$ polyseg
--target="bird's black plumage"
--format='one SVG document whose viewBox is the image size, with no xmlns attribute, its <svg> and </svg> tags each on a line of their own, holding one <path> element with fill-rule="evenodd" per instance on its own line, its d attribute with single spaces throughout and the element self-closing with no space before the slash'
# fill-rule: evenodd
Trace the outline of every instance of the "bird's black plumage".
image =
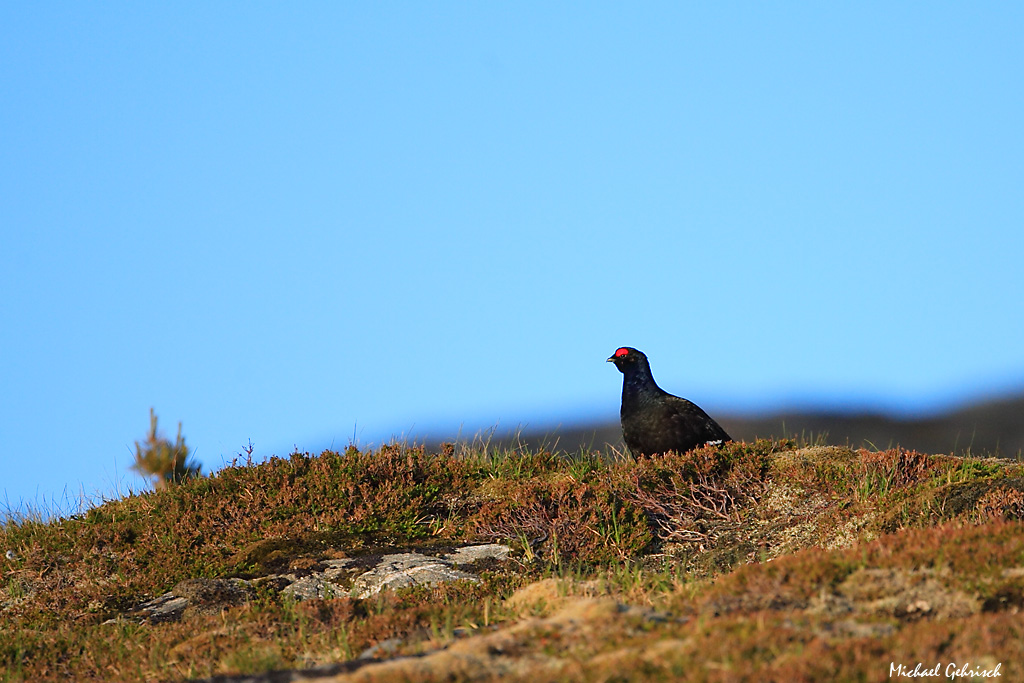
<svg viewBox="0 0 1024 683">
<path fill-rule="evenodd" d="M 654 381 L 646 355 L 633 347 L 621 347 L 609 358 L 623 374 L 622 404 L 620 413 L 624 442 L 635 457 L 650 456 L 671 451 L 682 453 L 706 444 L 731 441 L 729 435 L 697 405 L 687 400 L 665 392 Z"/>
</svg>

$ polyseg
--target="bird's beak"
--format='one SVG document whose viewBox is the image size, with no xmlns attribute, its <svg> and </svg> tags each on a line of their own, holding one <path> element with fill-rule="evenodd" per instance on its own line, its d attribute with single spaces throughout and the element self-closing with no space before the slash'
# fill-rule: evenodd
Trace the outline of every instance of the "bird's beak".
<svg viewBox="0 0 1024 683">
<path fill-rule="evenodd" d="M 615 356 L 613 356 L 606 359 L 606 362 L 614 362 L 615 360 Z"/>
</svg>

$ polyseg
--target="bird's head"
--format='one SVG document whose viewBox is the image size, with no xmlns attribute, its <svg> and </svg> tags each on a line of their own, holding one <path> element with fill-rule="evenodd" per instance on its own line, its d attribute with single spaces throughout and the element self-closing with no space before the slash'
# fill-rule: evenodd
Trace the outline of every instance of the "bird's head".
<svg viewBox="0 0 1024 683">
<path fill-rule="evenodd" d="M 627 373 L 630 369 L 640 367 L 648 367 L 647 358 L 643 352 L 631 347 L 621 347 L 615 351 L 613 355 L 607 359 L 607 362 L 613 362 L 622 373 Z"/>
</svg>

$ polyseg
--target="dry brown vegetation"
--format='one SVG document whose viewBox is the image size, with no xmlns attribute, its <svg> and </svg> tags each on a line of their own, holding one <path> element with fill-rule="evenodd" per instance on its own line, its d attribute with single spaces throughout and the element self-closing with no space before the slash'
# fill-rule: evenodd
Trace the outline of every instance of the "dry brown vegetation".
<svg viewBox="0 0 1024 683">
<path fill-rule="evenodd" d="M 13 520 L 0 528 L 0 548 L 15 555 L 0 562 L 0 681 L 77 680 L 162 681 L 249 674 L 338 663 L 336 680 L 489 680 L 499 677 L 540 680 L 887 680 L 891 663 L 944 662 L 1001 667 L 1005 679 L 1024 678 L 1020 610 L 1024 602 L 1024 467 L 1015 461 L 930 455 L 896 449 L 877 452 L 759 440 L 635 462 L 584 451 L 570 456 L 521 450 L 494 452 L 447 446 L 436 453 L 394 445 L 371 451 L 351 450 L 233 464 L 207 477 L 105 503 L 73 518 Z M 406 589 L 366 599 L 343 597 L 295 602 L 266 585 L 226 609 L 193 610 L 180 621 L 156 624 L 117 617 L 190 578 L 251 578 L 381 549 L 422 549 L 499 540 L 515 548 L 515 561 L 483 573 L 483 581 Z M 356 657 L 374 646 L 375 664 Z"/>
</svg>

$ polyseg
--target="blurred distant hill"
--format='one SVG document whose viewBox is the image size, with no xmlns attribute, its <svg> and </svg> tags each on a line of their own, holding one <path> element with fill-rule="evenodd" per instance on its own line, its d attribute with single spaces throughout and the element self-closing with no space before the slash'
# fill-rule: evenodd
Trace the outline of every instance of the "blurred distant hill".
<svg viewBox="0 0 1024 683">
<path fill-rule="evenodd" d="M 715 419 L 737 440 L 751 441 L 760 437 L 818 439 L 828 444 L 847 445 L 854 448 L 885 449 L 897 446 L 925 453 L 991 455 L 1019 458 L 1024 450 L 1024 394 L 966 405 L 948 412 L 913 418 L 904 418 L 873 412 L 783 411 L 775 414 L 745 415 L 714 414 Z M 545 431 L 525 431 L 518 436 L 518 441 L 529 447 L 544 445 L 550 449 L 571 452 L 583 447 L 605 450 L 608 446 L 623 449 L 619 424 L 609 423 L 564 426 Z M 491 444 L 514 442 L 515 437 L 495 434 Z"/>
</svg>

